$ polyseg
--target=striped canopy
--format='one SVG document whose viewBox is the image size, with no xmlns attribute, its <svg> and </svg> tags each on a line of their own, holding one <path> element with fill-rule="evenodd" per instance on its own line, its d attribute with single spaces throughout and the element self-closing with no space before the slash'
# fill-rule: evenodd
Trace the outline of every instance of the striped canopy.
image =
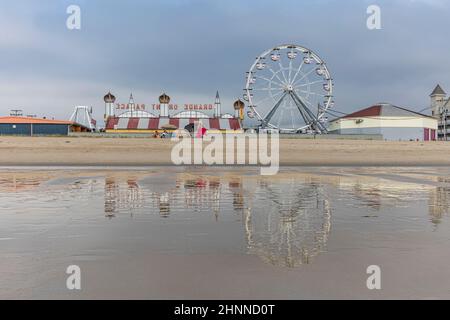
<svg viewBox="0 0 450 320">
<path fill-rule="evenodd" d="M 229 118 L 225 119 L 221 118 L 170 118 L 166 117 L 156 118 L 121 117 L 120 117 L 111 117 L 107 119 L 106 128 L 108 130 L 160 130 L 169 124 L 179 129 L 183 129 L 187 125 L 191 123 L 196 123 L 200 121 L 205 129 L 222 130 L 237 130 L 241 129 L 239 121 L 237 118 Z"/>
</svg>

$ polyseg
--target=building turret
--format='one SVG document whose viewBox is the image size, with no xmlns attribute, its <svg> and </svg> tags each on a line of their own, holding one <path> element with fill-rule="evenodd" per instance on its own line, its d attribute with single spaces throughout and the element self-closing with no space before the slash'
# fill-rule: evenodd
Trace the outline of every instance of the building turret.
<svg viewBox="0 0 450 320">
<path fill-rule="evenodd" d="M 441 109 L 444 107 L 446 100 L 446 94 L 439 84 L 438 84 L 430 95 L 431 101 L 432 116 L 435 117 L 439 118 L 443 110 Z"/>
<path fill-rule="evenodd" d="M 168 117 L 169 115 L 169 109 L 168 105 L 170 102 L 170 97 L 164 93 L 159 97 L 160 107 L 160 117 Z"/>
<path fill-rule="evenodd" d="M 216 93 L 215 104 L 215 108 L 214 115 L 215 117 L 220 118 L 222 114 L 221 111 L 221 104 L 218 90 Z"/>
<path fill-rule="evenodd" d="M 243 120 L 244 110 L 245 105 L 239 98 L 238 100 L 234 102 L 233 106 L 235 111 L 235 117 L 241 119 L 239 120 Z"/>
<path fill-rule="evenodd" d="M 114 117 L 115 115 L 115 111 L 114 104 L 116 99 L 115 96 L 108 92 L 104 97 L 105 106 L 105 110 L 104 117 L 105 121 L 110 117 Z"/>
</svg>

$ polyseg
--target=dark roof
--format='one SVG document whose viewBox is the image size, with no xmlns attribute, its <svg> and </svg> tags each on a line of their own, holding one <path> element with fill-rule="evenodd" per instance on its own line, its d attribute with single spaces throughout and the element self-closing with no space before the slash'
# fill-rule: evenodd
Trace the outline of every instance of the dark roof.
<svg viewBox="0 0 450 320">
<path fill-rule="evenodd" d="M 159 100 L 162 105 L 163 104 L 168 104 L 170 101 L 170 97 L 164 93 L 159 97 Z"/>
<path fill-rule="evenodd" d="M 104 101 L 107 103 L 113 103 L 115 102 L 116 98 L 115 96 L 110 93 L 112 92 L 108 92 L 104 97 Z"/>
<path fill-rule="evenodd" d="M 430 96 L 439 95 L 446 95 L 445 91 L 443 90 L 439 84 L 438 84 L 430 95 Z"/>
<path fill-rule="evenodd" d="M 355 112 L 342 117 L 343 118 L 363 117 L 379 116 L 381 113 L 381 105 L 375 105 L 370 107 L 369 107 Z"/>
<path fill-rule="evenodd" d="M 238 109 L 246 107 L 245 106 L 245 104 L 239 99 L 235 101 L 233 105 L 234 107 L 234 109 Z"/>
<path fill-rule="evenodd" d="M 413 116 L 430 117 L 426 115 L 400 107 L 387 103 L 380 103 L 367 108 L 366 108 L 333 120 L 334 121 L 339 119 L 348 118 L 371 117 L 375 117 L 379 116 L 384 117 L 409 117 Z"/>
</svg>

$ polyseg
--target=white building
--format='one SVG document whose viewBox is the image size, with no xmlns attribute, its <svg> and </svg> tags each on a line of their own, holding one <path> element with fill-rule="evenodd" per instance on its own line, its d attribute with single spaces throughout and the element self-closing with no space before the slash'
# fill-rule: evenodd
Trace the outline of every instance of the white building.
<svg viewBox="0 0 450 320">
<path fill-rule="evenodd" d="M 328 130 L 332 134 L 375 134 L 382 135 L 383 139 L 388 140 L 416 140 L 423 141 L 436 140 L 436 131 L 438 126 L 438 122 L 436 118 L 432 117 L 390 104 L 386 103 L 380 103 L 375 105 L 331 121 Z"/>
</svg>

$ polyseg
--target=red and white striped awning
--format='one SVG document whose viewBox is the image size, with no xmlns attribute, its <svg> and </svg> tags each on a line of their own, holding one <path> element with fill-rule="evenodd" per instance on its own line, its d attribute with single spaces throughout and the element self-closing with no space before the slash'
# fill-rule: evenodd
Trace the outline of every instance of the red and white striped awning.
<svg viewBox="0 0 450 320">
<path fill-rule="evenodd" d="M 184 129 L 185 126 L 191 123 L 196 123 L 201 122 L 202 126 L 207 129 L 218 130 L 239 130 L 241 129 L 239 121 L 237 118 L 166 118 L 168 117 L 160 118 L 149 118 L 127 117 L 109 117 L 105 126 L 106 130 L 161 130 L 164 126 L 171 125 L 179 129 Z"/>
</svg>

